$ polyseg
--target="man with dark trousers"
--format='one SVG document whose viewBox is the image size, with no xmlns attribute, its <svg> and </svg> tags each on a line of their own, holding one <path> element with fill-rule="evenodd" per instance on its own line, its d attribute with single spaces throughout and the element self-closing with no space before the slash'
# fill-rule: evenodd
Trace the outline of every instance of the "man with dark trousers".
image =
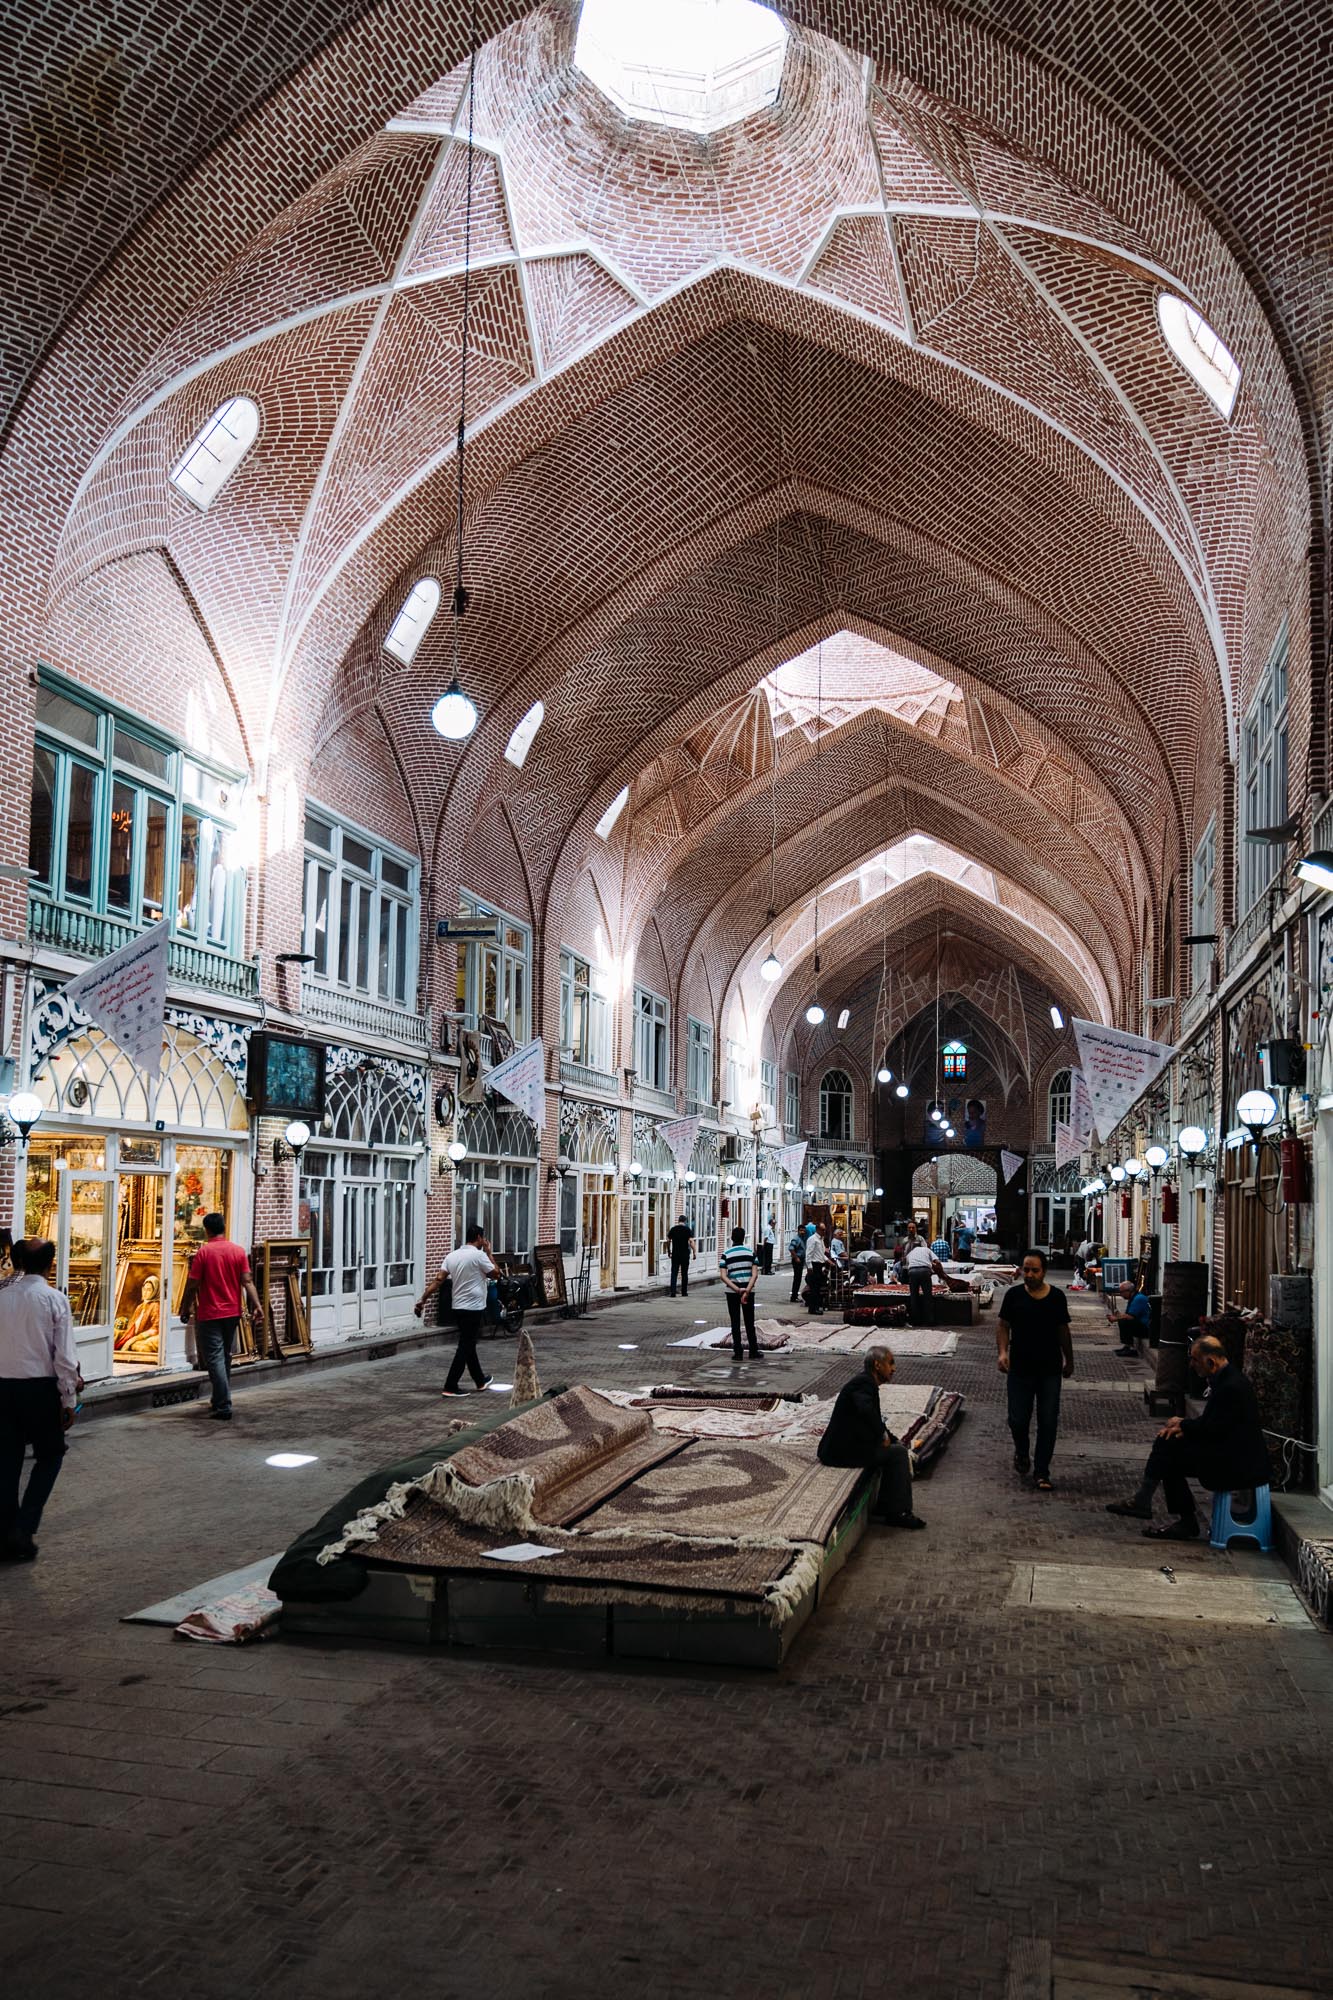
<svg viewBox="0 0 1333 2000">
<path fill-rule="evenodd" d="M 1204 1336 L 1194 1343 L 1190 1352 L 1197 1371 L 1209 1380 L 1204 1408 L 1199 1418 L 1171 1417 L 1156 1436 L 1138 1489 L 1128 1500 L 1109 1504 L 1107 1512 L 1151 1523 L 1155 1490 L 1160 1483 L 1168 1509 L 1175 1519 L 1165 1525 L 1144 1527 L 1145 1537 L 1170 1540 L 1196 1540 L 1202 1531 L 1188 1481 L 1192 1476 L 1209 1491 L 1219 1492 L 1270 1484 L 1270 1462 L 1253 1385 L 1242 1371 L 1231 1364 L 1224 1344 L 1214 1336 Z"/>
<path fill-rule="evenodd" d="M 805 1269 L 805 1255 L 806 1237 L 804 1228 L 798 1225 L 789 1238 L 788 1249 L 792 1272 L 792 1283 L 790 1302 L 796 1304 L 799 1300 Z"/>
<path fill-rule="evenodd" d="M 895 1356 L 886 1345 L 871 1348 L 863 1367 L 839 1392 L 816 1453 L 824 1465 L 879 1471 L 881 1479 L 874 1517 L 899 1528 L 918 1530 L 927 1524 L 913 1511 L 911 1462 L 907 1448 L 894 1440 L 882 1417 L 879 1395 L 880 1386 L 891 1381 L 895 1370 Z"/>
<path fill-rule="evenodd" d="M 738 1225 L 731 1231 L 731 1245 L 720 1257 L 720 1271 L 725 1290 L 732 1337 L 734 1360 L 742 1360 L 741 1332 L 742 1316 L 748 1343 L 749 1359 L 759 1359 L 755 1321 L 754 1292 L 758 1274 L 758 1261 L 755 1251 L 745 1242 L 745 1230 Z"/>
<path fill-rule="evenodd" d="M 690 1262 L 696 1248 L 692 1229 L 686 1216 L 682 1214 L 676 1223 L 667 1233 L 671 1267 L 669 1296 L 675 1297 L 679 1278 L 681 1297 L 688 1297 L 688 1272 Z"/>
<path fill-rule="evenodd" d="M 73 1421 L 81 1382 L 69 1300 L 47 1282 L 56 1246 L 47 1239 L 25 1238 L 13 1245 L 14 1275 L 0 1284 L 0 1561 L 31 1562 L 37 1558 L 36 1533 L 44 1507 L 59 1475 L 66 1447 L 64 1433 Z M 33 1464 L 21 1499 L 19 1489 L 27 1447 L 32 1446 Z"/>
</svg>

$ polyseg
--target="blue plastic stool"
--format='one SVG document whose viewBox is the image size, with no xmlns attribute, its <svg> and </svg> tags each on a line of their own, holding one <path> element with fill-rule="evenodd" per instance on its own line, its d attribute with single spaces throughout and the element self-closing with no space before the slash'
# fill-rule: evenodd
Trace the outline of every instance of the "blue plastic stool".
<svg viewBox="0 0 1333 2000">
<path fill-rule="evenodd" d="M 1270 1489 L 1267 1484 L 1255 1488 L 1218 1492 L 1214 1499 L 1209 1545 L 1216 1549 L 1227 1549 L 1233 1539 L 1248 1538 L 1256 1542 L 1261 1553 L 1269 1553 L 1273 1546 Z"/>
</svg>

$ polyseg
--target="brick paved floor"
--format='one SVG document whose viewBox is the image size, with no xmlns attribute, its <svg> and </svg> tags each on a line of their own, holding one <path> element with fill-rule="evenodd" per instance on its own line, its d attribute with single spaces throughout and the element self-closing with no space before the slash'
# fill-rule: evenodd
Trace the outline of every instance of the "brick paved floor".
<svg viewBox="0 0 1333 2000">
<path fill-rule="evenodd" d="M 855 1554 L 779 1676 L 280 1641 L 245 1651 L 197 1648 L 117 1615 L 276 1549 L 364 1470 L 421 1442 L 441 1420 L 438 1350 L 243 1386 L 231 1428 L 192 1408 L 101 1419 L 77 1433 L 31 1569 L 0 1570 L 0 1961 L 14 1995 L 366 1995 L 589 1996 L 1003 1996 L 1012 1942 L 1036 1936 L 1077 1957 L 1127 1956 L 1333 1992 L 1333 1899 L 1324 1844 L 1333 1834 L 1333 1670 L 1326 1636 L 1307 1630 L 1104 1619 L 1008 1605 L 1015 1562 L 1158 1566 L 1164 1554 L 1103 1513 L 1148 1444 L 1152 1428 L 1094 1308 L 1080 1300 L 1077 1381 L 1066 1394 L 1055 1496 L 1021 1491 L 1012 1477 L 990 1324 L 965 1334 L 954 1358 L 903 1362 L 900 1380 L 942 1380 L 966 1390 L 970 1415 L 936 1474 L 918 1490 L 927 1535 L 873 1534 Z M 712 1288 L 684 1302 L 625 1305 L 538 1336 L 542 1378 L 629 1384 L 716 1368 L 716 1357 L 665 1346 L 721 1307 Z M 1203 1546 L 1167 1552 L 1190 1575 L 1281 1574 L 1255 1555 L 1214 1556 Z M 317 1453 L 314 1465 L 284 1473 L 262 1462 L 283 1447 Z M 503 1375 L 511 1348 L 490 1343 L 486 1359 Z M 808 1364 L 775 1361 L 773 1374 L 794 1381 Z"/>
</svg>

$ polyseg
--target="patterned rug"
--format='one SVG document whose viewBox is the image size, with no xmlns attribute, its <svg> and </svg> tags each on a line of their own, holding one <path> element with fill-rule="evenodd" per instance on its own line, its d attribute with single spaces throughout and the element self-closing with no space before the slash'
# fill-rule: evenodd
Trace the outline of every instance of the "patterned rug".
<svg viewBox="0 0 1333 2000">
<path fill-rule="evenodd" d="M 576 1387 L 518 1416 L 454 1455 L 450 1465 L 454 1477 L 479 1488 L 522 1472 L 533 1478 L 532 1518 L 558 1526 L 573 1521 L 637 1475 L 680 1449 L 679 1440 L 658 1433 L 645 1412 L 620 1408 L 586 1387 Z"/>
<path fill-rule="evenodd" d="M 600 1393 L 625 1406 L 648 1408 L 655 1429 L 682 1437 L 764 1439 L 773 1442 L 788 1442 L 823 1433 L 830 1405 L 770 1398 L 752 1398 L 719 1400 L 711 1403 L 697 1398 L 660 1399 L 606 1389 Z"/>
<path fill-rule="evenodd" d="M 815 1319 L 802 1323 L 756 1322 L 758 1344 L 762 1350 L 817 1347 L 831 1351 L 864 1352 L 876 1345 L 889 1345 L 897 1356 L 937 1356 L 957 1351 L 958 1333 L 944 1329 L 903 1327 L 886 1329 Z M 727 1328 L 713 1328 L 667 1344 L 674 1347 L 727 1348 L 732 1342 Z"/>
<path fill-rule="evenodd" d="M 799 1553 L 791 1548 L 741 1547 L 713 1542 L 662 1539 L 649 1535 L 615 1535 L 600 1539 L 581 1534 L 562 1542 L 561 1553 L 518 1565 L 486 1558 L 485 1551 L 497 1545 L 492 1531 L 462 1526 L 434 1502 L 418 1500 L 402 1520 L 385 1523 L 366 1557 L 389 1566 L 428 1572 L 441 1570 L 553 1580 L 564 1586 L 614 1586 L 663 1592 L 719 1592 L 752 1599 L 762 1598 L 789 1569 Z"/>
<path fill-rule="evenodd" d="M 861 1475 L 855 1471 L 821 1466 L 814 1455 L 816 1439 L 796 1443 L 695 1441 L 686 1445 L 673 1458 L 647 1472 L 588 1516 L 583 1524 L 589 1531 L 619 1525 L 647 1531 L 656 1526 L 683 1535 L 756 1536 L 810 1542 L 825 1542 Z"/>
</svg>

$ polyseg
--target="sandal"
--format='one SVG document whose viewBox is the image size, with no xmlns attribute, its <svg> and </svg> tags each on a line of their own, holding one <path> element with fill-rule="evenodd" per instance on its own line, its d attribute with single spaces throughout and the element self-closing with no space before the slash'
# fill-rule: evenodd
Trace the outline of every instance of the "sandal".
<svg viewBox="0 0 1333 2000">
<path fill-rule="evenodd" d="M 1033 1482 L 1035 1490 L 1042 1492 L 1053 1492 L 1053 1483 L 1048 1475 L 1038 1475 Z"/>
</svg>

